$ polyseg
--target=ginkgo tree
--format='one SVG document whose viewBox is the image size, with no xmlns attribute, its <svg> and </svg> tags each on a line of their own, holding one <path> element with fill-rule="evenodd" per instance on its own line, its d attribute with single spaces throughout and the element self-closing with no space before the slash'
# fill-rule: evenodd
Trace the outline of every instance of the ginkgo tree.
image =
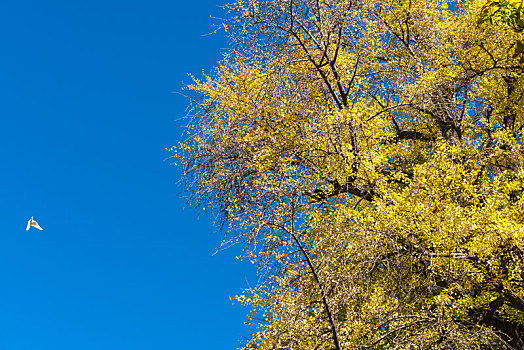
<svg viewBox="0 0 524 350">
<path fill-rule="evenodd" d="M 435 0 L 240 0 L 226 7 L 229 18 L 222 24 L 231 36 L 231 49 L 215 70 L 189 87 L 197 96 L 188 139 L 172 149 L 183 166 L 187 188 L 194 204 L 212 208 L 223 232 L 222 246 L 244 244 L 246 258 L 259 262 L 260 283 L 235 298 L 250 309 L 247 323 L 252 331 L 244 349 L 524 349 L 524 130 L 523 88 L 519 81 L 523 68 L 512 50 L 523 35 L 507 24 L 485 21 L 487 2 L 474 0 L 451 3 Z"/>
</svg>

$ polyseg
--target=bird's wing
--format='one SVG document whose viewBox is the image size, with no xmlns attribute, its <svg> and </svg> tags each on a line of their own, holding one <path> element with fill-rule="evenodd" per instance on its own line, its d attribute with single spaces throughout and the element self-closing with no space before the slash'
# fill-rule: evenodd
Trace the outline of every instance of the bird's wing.
<svg viewBox="0 0 524 350">
<path fill-rule="evenodd" d="M 30 225 L 40 230 L 43 230 L 36 221 L 33 220 L 32 224 Z"/>
<path fill-rule="evenodd" d="M 30 228 L 31 224 L 31 219 L 30 219 L 27 224 L 26 230 L 27 232 Z"/>
</svg>

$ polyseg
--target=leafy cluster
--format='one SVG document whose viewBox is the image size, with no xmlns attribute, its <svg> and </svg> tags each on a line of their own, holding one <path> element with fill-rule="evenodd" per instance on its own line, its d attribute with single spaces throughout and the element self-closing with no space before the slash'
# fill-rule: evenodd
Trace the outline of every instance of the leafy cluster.
<svg viewBox="0 0 524 350">
<path fill-rule="evenodd" d="M 523 35 L 505 25 L 478 24 L 486 12 L 485 2 L 474 0 L 451 5 L 441 0 L 240 0 L 227 7 L 231 15 L 224 25 L 232 37 L 232 49 L 211 75 L 189 87 L 200 95 L 189 139 L 176 147 L 194 203 L 212 207 L 224 230 L 223 245 L 243 243 L 248 257 L 259 262 L 262 283 L 236 298 L 253 309 L 248 321 L 253 332 L 244 349 L 524 349 L 524 146 L 522 142 L 524 123 L 522 66 L 509 51 Z"/>
<path fill-rule="evenodd" d="M 522 16 L 523 2 L 522 0 L 508 0 L 498 1 L 490 0 L 485 5 L 479 23 L 483 23 L 489 21 L 492 25 L 497 19 L 510 26 L 520 33 L 524 30 L 524 23 L 521 17 Z"/>
<path fill-rule="evenodd" d="M 515 31 L 520 33 L 524 31 L 523 10 L 524 0 L 509 0 L 497 1 L 489 0 L 484 6 L 479 23 L 480 24 L 488 21 L 492 24 L 498 21 L 510 26 Z M 524 49 L 524 43 L 520 40 L 516 42 L 514 57 L 521 56 L 519 63 L 524 63 L 524 57 L 523 53 Z"/>
</svg>

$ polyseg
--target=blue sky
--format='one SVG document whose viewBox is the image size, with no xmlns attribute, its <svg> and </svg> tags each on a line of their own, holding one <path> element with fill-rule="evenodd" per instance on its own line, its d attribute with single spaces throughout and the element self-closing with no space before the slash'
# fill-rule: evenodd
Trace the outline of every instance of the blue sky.
<svg viewBox="0 0 524 350">
<path fill-rule="evenodd" d="M 255 280 L 253 265 L 234 259 L 239 252 L 234 249 L 211 256 L 220 239 L 208 216 L 191 209 L 182 210 L 181 189 L 176 183 L 181 171 L 164 160 L 169 156 L 165 148 L 177 143 L 184 123 L 176 120 L 185 114 L 187 100 L 174 93 L 191 81 L 186 74 L 212 70 L 227 45 L 222 35 L 204 36 L 212 31 L 210 15 L 224 16 L 218 1 L 70 1 L 5 0 L 0 3 L 0 30 L 2 34 L 0 53 L 0 240 L 0 350 L 71 349 L 234 349 L 248 332 L 243 323 L 247 310 L 232 304 L 228 296 L 237 294 Z M 25 232 L 26 222 L 32 215 L 45 230 Z"/>
</svg>

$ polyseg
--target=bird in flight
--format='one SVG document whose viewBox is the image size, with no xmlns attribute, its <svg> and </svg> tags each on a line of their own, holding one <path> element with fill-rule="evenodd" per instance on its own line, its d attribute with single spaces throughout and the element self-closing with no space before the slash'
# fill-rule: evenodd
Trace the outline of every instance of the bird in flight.
<svg viewBox="0 0 524 350">
<path fill-rule="evenodd" d="M 30 220 L 29 220 L 27 224 L 26 230 L 27 232 L 30 228 L 32 226 L 39 230 L 43 230 L 36 221 L 33 220 L 33 218 L 32 216 Z"/>
</svg>

